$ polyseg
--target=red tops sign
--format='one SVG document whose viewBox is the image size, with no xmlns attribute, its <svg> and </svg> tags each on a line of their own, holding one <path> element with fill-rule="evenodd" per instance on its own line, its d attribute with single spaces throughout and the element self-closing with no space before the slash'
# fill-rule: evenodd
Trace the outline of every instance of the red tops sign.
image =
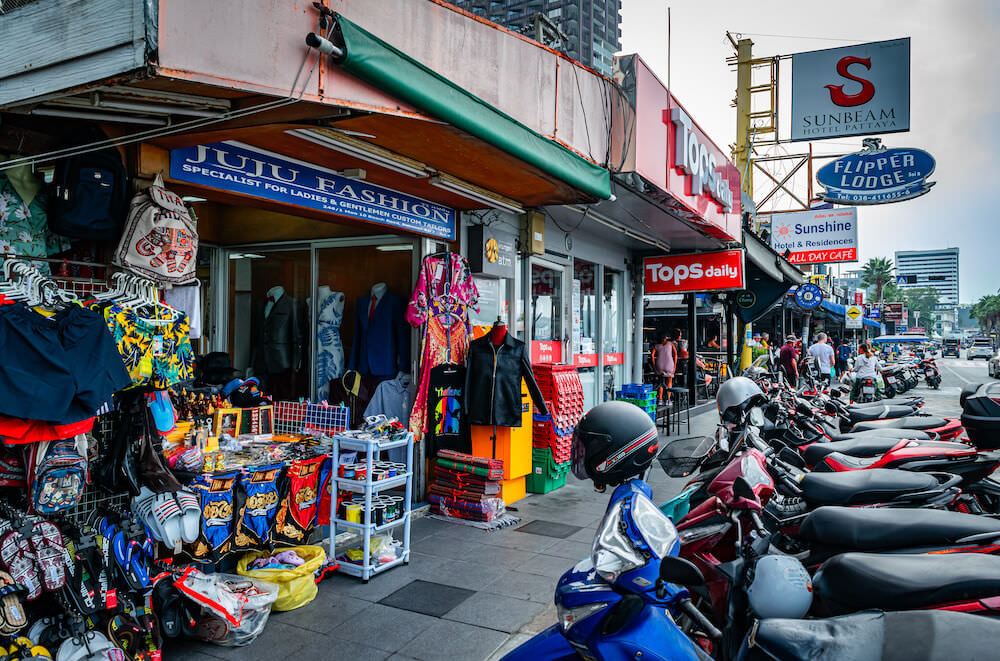
<svg viewBox="0 0 1000 661">
<path fill-rule="evenodd" d="M 630 55 L 619 57 L 620 61 L 634 71 L 636 90 L 635 108 L 636 120 L 634 135 L 635 171 L 669 195 L 670 200 L 665 201 L 673 213 L 708 234 L 722 239 L 740 241 L 741 235 L 740 172 L 719 147 L 707 135 L 639 57 Z"/>
<path fill-rule="evenodd" d="M 745 288 L 745 273 L 742 250 L 729 250 L 717 252 L 688 254 L 646 258 L 644 262 L 645 290 L 646 294 L 719 291 Z"/>
</svg>

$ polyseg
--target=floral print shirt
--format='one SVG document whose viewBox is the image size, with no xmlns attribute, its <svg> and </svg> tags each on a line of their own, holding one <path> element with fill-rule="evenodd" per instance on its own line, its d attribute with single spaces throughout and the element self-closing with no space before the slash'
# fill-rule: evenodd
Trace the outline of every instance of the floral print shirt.
<svg viewBox="0 0 1000 661">
<path fill-rule="evenodd" d="M 0 258 L 7 256 L 36 257 L 44 258 L 67 250 L 70 246 L 68 240 L 54 235 L 47 227 L 47 200 L 41 191 L 29 204 L 25 204 L 8 177 L 0 172 Z M 48 273 L 48 266 L 43 263 L 36 265 L 44 273 Z"/>
</svg>

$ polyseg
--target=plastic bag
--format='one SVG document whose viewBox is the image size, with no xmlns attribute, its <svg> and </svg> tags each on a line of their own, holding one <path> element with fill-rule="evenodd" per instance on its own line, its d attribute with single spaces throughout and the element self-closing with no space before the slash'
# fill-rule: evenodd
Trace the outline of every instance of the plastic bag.
<svg viewBox="0 0 1000 661">
<path fill-rule="evenodd" d="M 194 638 L 222 646 L 244 646 L 253 642 L 260 634 L 266 625 L 272 605 L 278 597 L 279 587 L 275 584 L 254 578 L 222 573 L 207 575 L 190 566 L 174 583 L 181 593 L 201 607 L 202 617 L 198 618 Z"/>
<path fill-rule="evenodd" d="M 279 589 L 277 598 L 271 607 L 274 611 L 284 611 L 296 609 L 309 603 L 316 597 L 318 590 L 314 580 L 314 573 L 322 566 L 326 559 L 326 554 L 320 546 L 305 546 L 276 548 L 274 552 L 250 552 L 241 557 L 237 565 L 237 571 L 240 575 L 269 582 L 277 585 Z M 289 550 L 293 551 L 305 560 L 304 564 L 293 569 L 248 569 L 249 565 L 258 558 L 271 556 Z"/>
</svg>

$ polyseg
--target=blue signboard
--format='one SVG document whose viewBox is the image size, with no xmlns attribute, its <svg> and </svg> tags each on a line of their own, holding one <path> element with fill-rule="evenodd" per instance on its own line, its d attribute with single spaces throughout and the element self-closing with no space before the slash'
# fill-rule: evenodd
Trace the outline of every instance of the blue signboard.
<svg viewBox="0 0 1000 661">
<path fill-rule="evenodd" d="M 935 170 L 935 160 L 927 151 L 911 148 L 897 148 L 889 149 L 877 147 L 842 157 L 820 168 L 816 176 L 817 180 L 827 191 L 820 197 L 829 202 L 852 205 L 882 204 L 902 201 L 926 194 L 935 183 L 925 181 Z"/>
<path fill-rule="evenodd" d="M 822 290 L 816 285 L 809 282 L 798 287 L 795 292 L 795 299 L 797 304 L 804 309 L 812 309 L 817 307 L 822 303 L 823 297 Z"/>
<path fill-rule="evenodd" d="M 344 177 L 331 170 L 233 141 L 173 149 L 170 158 L 170 177 L 174 180 L 316 210 L 438 238 L 454 240 L 456 236 L 456 211 L 450 208 L 366 182 Z"/>
</svg>

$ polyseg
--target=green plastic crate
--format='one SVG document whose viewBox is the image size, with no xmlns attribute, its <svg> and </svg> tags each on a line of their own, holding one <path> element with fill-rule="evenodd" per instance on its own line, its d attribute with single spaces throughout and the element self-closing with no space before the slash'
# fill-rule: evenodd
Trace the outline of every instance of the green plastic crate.
<svg viewBox="0 0 1000 661">
<path fill-rule="evenodd" d="M 526 490 L 531 493 L 547 493 L 565 485 L 570 467 L 570 462 L 556 464 L 553 460 L 551 450 L 547 448 L 535 448 L 531 451 L 533 456 L 532 471 L 526 477 Z"/>
</svg>

